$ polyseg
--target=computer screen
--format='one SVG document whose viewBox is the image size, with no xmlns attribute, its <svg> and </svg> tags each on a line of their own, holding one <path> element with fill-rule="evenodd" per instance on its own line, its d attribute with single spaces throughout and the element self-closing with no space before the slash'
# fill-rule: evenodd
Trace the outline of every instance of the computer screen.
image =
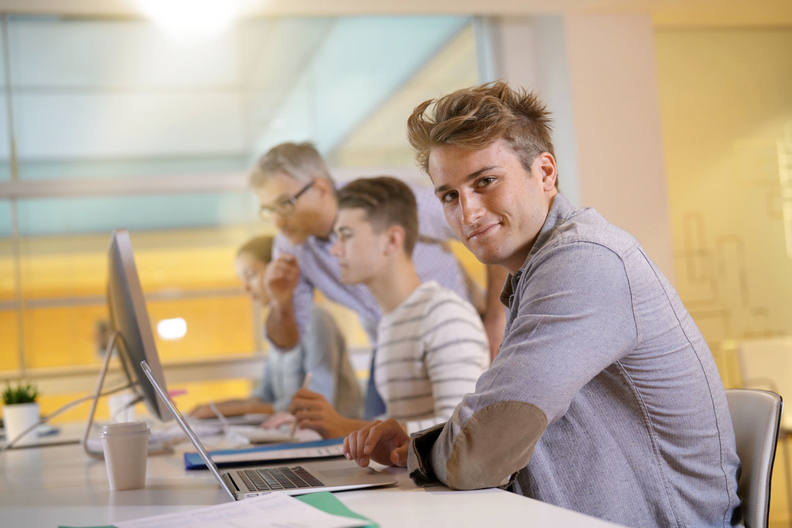
<svg viewBox="0 0 792 528">
<path fill-rule="evenodd" d="M 129 232 L 125 228 L 114 231 L 109 251 L 109 268 L 107 297 L 109 306 L 111 330 L 119 333 L 122 339 L 116 341 L 116 348 L 127 376 L 138 394 L 142 397 L 151 413 L 162 421 L 172 420 L 171 413 L 159 399 L 154 389 L 140 366 L 141 361 L 145 360 L 161 385 L 165 388 L 165 382 L 154 339 L 134 259 Z"/>
</svg>

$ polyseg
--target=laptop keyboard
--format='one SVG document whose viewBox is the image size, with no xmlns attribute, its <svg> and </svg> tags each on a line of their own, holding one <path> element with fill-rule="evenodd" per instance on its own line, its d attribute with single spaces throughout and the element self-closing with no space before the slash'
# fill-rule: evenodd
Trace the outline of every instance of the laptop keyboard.
<svg viewBox="0 0 792 528">
<path fill-rule="evenodd" d="M 324 484 L 301 466 L 291 468 L 285 467 L 280 467 L 276 469 L 248 470 L 238 472 L 243 481 L 251 491 L 256 490 L 260 491 L 277 490 L 283 490 L 324 486 Z"/>
</svg>

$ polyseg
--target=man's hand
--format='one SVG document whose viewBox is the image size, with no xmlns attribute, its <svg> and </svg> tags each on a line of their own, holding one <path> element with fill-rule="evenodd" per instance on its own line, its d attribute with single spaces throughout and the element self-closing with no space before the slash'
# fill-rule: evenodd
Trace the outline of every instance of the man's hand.
<svg viewBox="0 0 792 528">
<path fill-rule="evenodd" d="M 409 436 L 395 419 L 389 419 L 383 422 L 378 420 L 357 431 L 350 433 L 344 440 L 343 450 L 347 459 L 355 460 L 360 467 L 367 467 L 371 461 L 386 465 L 406 467 L 410 440 Z"/>
<path fill-rule="evenodd" d="M 321 394 L 302 388 L 295 393 L 288 410 L 296 417 L 298 427 L 315 430 L 324 438 L 337 438 L 345 436 L 351 432 L 360 428 L 369 423 L 364 421 L 349 419 L 341 416 Z"/>
<path fill-rule="evenodd" d="M 296 257 L 290 254 L 281 254 L 276 260 L 270 263 L 267 267 L 265 278 L 265 286 L 270 297 L 275 303 L 282 305 L 289 305 L 292 300 L 293 292 L 298 283 L 300 272 Z"/>
</svg>

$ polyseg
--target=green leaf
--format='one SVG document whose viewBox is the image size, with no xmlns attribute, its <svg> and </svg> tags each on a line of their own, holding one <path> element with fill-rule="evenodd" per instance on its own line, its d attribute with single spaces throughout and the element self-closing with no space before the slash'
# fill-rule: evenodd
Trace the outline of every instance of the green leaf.
<svg viewBox="0 0 792 528">
<path fill-rule="evenodd" d="M 21 382 L 15 387 L 11 387 L 11 384 L 7 382 L 7 388 L 2 392 L 3 403 L 6 405 L 26 403 L 34 403 L 39 394 L 38 389 L 29 382 L 23 385 Z"/>
</svg>

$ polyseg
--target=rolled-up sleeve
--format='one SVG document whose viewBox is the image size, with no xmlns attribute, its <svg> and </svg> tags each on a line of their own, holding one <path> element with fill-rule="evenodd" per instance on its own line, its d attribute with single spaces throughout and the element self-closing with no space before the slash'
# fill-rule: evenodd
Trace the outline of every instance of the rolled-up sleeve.
<svg viewBox="0 0 792 528">
<path fill-rule="evenodd" d="M 534 449 L 546 428 L 564 415 L 576 394 L 600 372 L 626 355 L 634 348 L 638 336 L 627 275 L 620 257 L 605 247 L 589 242 L 569 242 L 556 246 L 547 246 L 512 278 L 513 293 L 504 342 L 490 369 L 479 378 L 475 393 L 466 395 L 446 424 L 419 433 L 412 438 L 408 465 L 411 475 L 419 483 L 439 481 L 454 489 L 474 489 L 507 485 L 529 462 Z"/>
</svg>

